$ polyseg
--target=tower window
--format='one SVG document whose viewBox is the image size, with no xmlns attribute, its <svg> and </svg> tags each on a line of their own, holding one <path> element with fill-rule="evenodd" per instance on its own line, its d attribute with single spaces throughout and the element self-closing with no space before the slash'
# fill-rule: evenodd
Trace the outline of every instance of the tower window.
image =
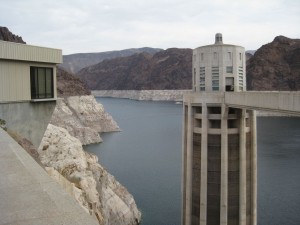
<svg viewBox="0 0 300 225">
<path fill-rule="evenodd" d="M 228 52 L 228 59 L 231 60 L 232 58 L 232 53 L 230 52 Z"/>
<path fill-rule="evenodd" d="M 233 73 L 233 67 L 231 66 L 227 66 L 226 69 L 226 73 Z"/>
<path fill-rule="evenodd" d="M 215 52 L 214 51 L 213 56 L 216 61 L 218 54 L 217 56 L 217 52 Z"/>
<path fill-rule="evenodd" d="M 54 85 L 53 78 L 53 68 L 39 67 L 30 67 L 30 71 L 31 89 L 31 98 L 34 99 L 39 99 L 54 98 L 54 88 L 53 83 Z"/>
<path fill-rule="evenodd" d="M 205 67 L 200 67 L 200 90 L 205 90 Z"/>
<path fill-rule="evenodd" d="M 212 90 L 214 91 L 218 91 L 219 89 L 219 67 L 212 67 Z"/>
<path fill-rule="evenodd" d="M 204 53 L 201 53 L 201 61 L 205 60 L 204 59 Z"/>
</svg>

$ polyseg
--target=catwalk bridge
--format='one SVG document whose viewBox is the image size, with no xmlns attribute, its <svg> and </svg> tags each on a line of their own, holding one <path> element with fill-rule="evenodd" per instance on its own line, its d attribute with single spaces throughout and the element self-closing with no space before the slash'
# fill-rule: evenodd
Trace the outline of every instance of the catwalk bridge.
<svg viewBox="0 0 300 225">
<path fill-rule="evenodd" d="M 246 91 L 242 92 L 201 92 L 201 94 L 192 92 L 185 95 L 195 100 L 201 98 L 201 99 L 206 98 L 206 102 L 209 104 L 210 100 L 211 95 L 215 97 L 219 96 L 220 102 L 225 103 L 228 107 L 246 109 L 256 110 L 277 112 L 300 116 L 300 92 L 280 91 L 269 91 L 271 92 L 263 91 Z"/>
<path fill-rule="evenodd" d="M 283 113 L 300 115 L 300 92 L 254 92 L 248 91 L 246 92 L 225 92 L 225 104 L 231 107 L 244 108 L 267 111 L 274 111 Z"/>
</svg>

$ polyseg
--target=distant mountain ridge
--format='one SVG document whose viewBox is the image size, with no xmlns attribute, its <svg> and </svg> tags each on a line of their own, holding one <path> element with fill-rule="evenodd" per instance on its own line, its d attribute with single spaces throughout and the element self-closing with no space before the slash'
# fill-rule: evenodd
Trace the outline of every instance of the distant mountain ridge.
<svg viewBox="0 0 300 225">
<path fill-rule="evenodd" d="M 174 48 L 162 51 L 155 54 L 153 56 L 145 54 L 138 54 L 128 57 L 118 58 L 104 61 L 98 64 L 83 69 L 76 74 L 93 90 L 137 90 L 192 89 L 192 50 Z M 247 66 L 246 70 L 247 78 L 247 90 L 283 90 L 287 91 L 292 90 L 300 90 L 300 39 L 292 39 L 282 36 L 278 36 L 270 43 L 264 45 L 256 51 L 251 50 L 246 52 L 247 60 Z"/>
<path fill-rule="evenodd" d="M 116 51 L 111 51 L 95 53 L 80 53 L 68 55 L 64 55 L 63 58 L 63 64 L 60 65 L 63 69 L 67 71 L 75 74 L 76 73 L 83 68 L 86 67 L 99 63 L 106 59 L 110 59 L 120 57 L 124 57 L 139 53 L 145 52 L 146 53 L 152 54 L 152 55 L 162 50 L 163 49 L 155 48 L 145 47 L 143 48 L 135 48 L 127 49 Z"/>
<path fill-rule="evenodd" d="M 191 74 L 192 62 L 192 49 L 184 49 L 172 48 L 167 50 L 159 51 L 153 55 L 146 53 L 141 53 L 126 57 L 121 57 L 103 61 L 95 65 L 80 70 L 77 74 L 88 86 L 92 90 L 109 90 L 113 89 L 118 90 L 155 90 L 186 89 L 190 89 L 192 85 L 192 78 Z"/>
</svg>

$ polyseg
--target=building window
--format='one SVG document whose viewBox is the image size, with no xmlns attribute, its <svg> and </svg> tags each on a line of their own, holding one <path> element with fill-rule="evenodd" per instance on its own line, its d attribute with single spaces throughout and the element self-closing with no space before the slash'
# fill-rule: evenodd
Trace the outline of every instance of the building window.
<svg viewBox="0 0 300 225">
<path fill-rule="evenodd" d="M 226 77 L 226 81 L 225 79 L 226 83 L 225 90 L 228 91 L 234 91 L 234 78 L 232 77 Z"/>
<path fill-rule="evenodd" d="M 231 60 L 232 58 L 232 56 L 231 52 L 228 52 L 228 59 Z"/>
<path fill-rule="evenodd" d="M 53 68 L 37 67 L 30 67 L 30 71 L 31 89 L 31 98 L 34 99 L 41 99 L 54 98 L 54 91 L 53 72 Z"/>
<path fill-rule="evenodd" d="M 205 67 L 200 67 L 200 90 L 205 90 Z"/>
<path fill-rule="evenodd" d="M 241 61 L 242 59 L 242 53 L 239 53 L 239 57 Z"/>
<path fill-rule="evenodd" d="M 239 90 L 242 91 L 243 91 L 244 83 L 244 72 L 243 67 L 239 67 L 239 78 L 238 76 L 239 84 Z"/>
<path fill-rule="evenodd" d="M 226 69 L 226 73 L 233 73 L 233 67 L 231 66 L 227 66 Z"/>
<path fill-rule="evenodd" d="M 214 52 L 213 54 L 214 60 L 216 60 L 218 56 L 217 52 Z"/>
<path fill-rule="evenodd" d="M 219 67 L 212 67 L 212 90 L 214 91 L 218 91 L 219 89 Z"/>
<path fill-rule="evenodd" d="M 205 60 L 204 59 L 204 53 L 201 53 L 201 61 Z"/>
</svg>

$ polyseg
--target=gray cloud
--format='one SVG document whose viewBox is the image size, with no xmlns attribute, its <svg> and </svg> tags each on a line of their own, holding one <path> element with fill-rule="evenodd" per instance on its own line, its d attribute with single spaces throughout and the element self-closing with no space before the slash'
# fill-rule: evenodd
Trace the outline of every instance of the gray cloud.
<svg viewBox="0 0 300 225">
<path fill-rule="evenodd" d="M 284 35 L 293 38 L 299 38 L 300 10 L 300 4 L 298 0 L 254 0 L 250 1 L 242 0 L 237 1 L 231 0 L 212 0 L 208 1 L 194 0 L 129 0 L 125 1 L 117 0 L 104 1 L 100 0 L 63 0 L 59 1 L 47 0 L 0 0 L 1 10 L 0 18 L 1 26 L 6 26 L 15 33 L 20 35 L 30 44 L 62 48 L 65 54 L 80 52 L 94 52 L 146 46 L 163 48 L 176 47 L 184 47 L 193 48 L 212 43 L 215 32 L 223 32 L 225 43 L 232 43 L 244 46 L 248 49 L 257 49 L 263 44 L 272 41 L 275 36 Z"/>
</svg>

